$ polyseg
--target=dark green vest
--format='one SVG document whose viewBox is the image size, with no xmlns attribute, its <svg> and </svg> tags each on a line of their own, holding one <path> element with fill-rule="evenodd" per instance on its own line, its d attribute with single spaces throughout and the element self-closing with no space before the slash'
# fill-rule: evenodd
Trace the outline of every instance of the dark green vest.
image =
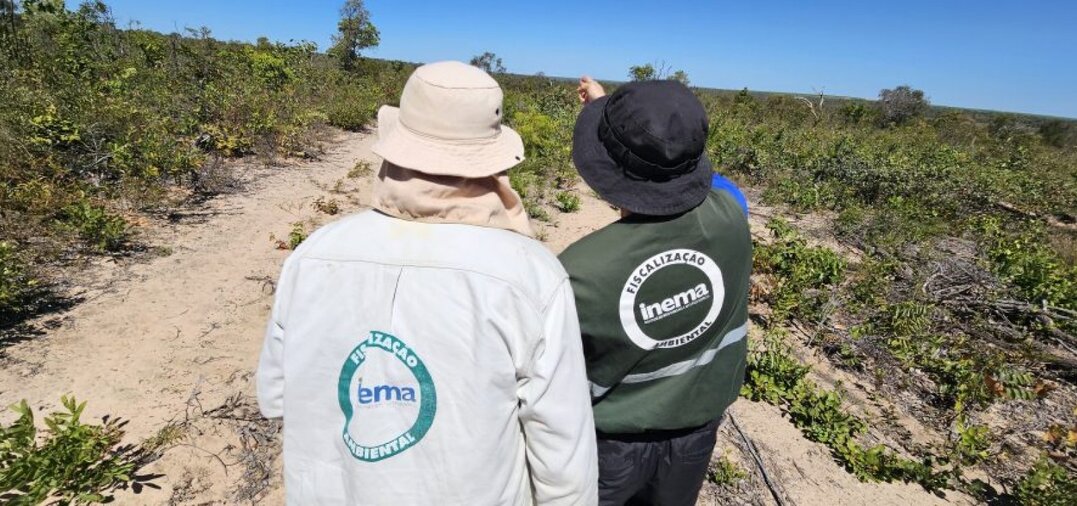
<svg viewBox="0 0 1077 506">
<path fill-rule="evenodd" d="M 748 223 L 740 205 L 726 192 L 712 191 L 700 206 L 681 215 L 669 217 L 630 216 L 593 233 L 569 247 L 559 257 L 570 276 L 577 303 L 592 394 L 596 427 L 600 432 L 613 434 L 697 427 L 720 417 L 738 395 L 743 379 L 746 355 L 747 305 L 752 250 Z"/>
</svg>

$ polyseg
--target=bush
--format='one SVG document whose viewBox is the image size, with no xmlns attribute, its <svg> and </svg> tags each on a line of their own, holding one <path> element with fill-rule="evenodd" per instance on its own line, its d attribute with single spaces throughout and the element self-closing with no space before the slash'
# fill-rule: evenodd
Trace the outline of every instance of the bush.
<svg viewBox="0 0 1077 506">
<path fill-rule="evenodd" d="M 1072 472 L 1050 460 L 1050 458 L 1045 455 L 1040 457 L 1033 467 L 1020 481 L 1017 485 L 1015 494 L 1020 504 L 1027 506 L 1065 506 L 1073 504 L 1073 498 L 1077 496 L 1077 479 Z"/>
<path fill-rule="evenodd" d="M 110 214 L 106 209 L 83 200 L 65 207 L 62 212 L 62 222 L 77 232 L 81 239 L 94 249 L 101 252 L 113 252 L 121 250 L 129 238 L 128 224 L 123 218 Z"/>
<path fill-rule="evenodd" d="M 731 486 L 748 477 L 748 473 L 739 465 L 731 460 L 725 454 L 715 462 L 711 464 L 707 477 L 710 482 L 719 486 Z"/>
<path fill-rule="evenodd" d="M 578 211 L 580 208 L 581 204 L 579 196 L 572 193 L 562 191 L 556 194 L 556 201 L 558 209 L 562 212 L 567 213 L 572 213 Z"/>
<path fill-rule="evenodd" d="M 20 416 L 12 425 L 0 427 L 0 499 L 7 504 L 38 504 L 42 503 L 81 504 L 108 502 L 115 490 L 138 485 L 139 479 L 133 474 L 141 465 L 141 456 L 135 447 L 120 445 L 124 435 L 123 423 L 117 419 L 107 419 L 100 425 L 85 424 L 80 420 L 86 404 L 76 402 L 74 398 L 63 397 L 62 402 L 65 411 L 53 413 L 44 419 L 46 430 L 40 431 L 35 425 L 33 413 L 25 400 L 11 408 Z"/>
<path fill-rule="evenodd" d="M 834 251 L 821 247 L 810 247 L 802 237 L 785 221 L 773 218 L 767 225 L 775 237 L 773 244 L 756 245 L 754 260 L 756 272 L 773 275 L 776 284 L 766 298 L 776 320 L 780 321 L 790 317 L 796 317 L 806 321 L 815 322 L 826 317 L 827 304 L 830 299 L 830 288 L 842 281 L 846 264 Z"/>
<path fill-rule="evenodd" d="M 757 345 L 750 349 L 742 395 L 752 400 L 762 400 L 780 406 L 808 439 L 827 445 L 834 457 L 862 481 L 901 481 L 917 483 L 929 491 L 937 491 L 949 487 L 949 472 L 935 470 L 932 459 L 912 460 L 902 457 L 883 445 L 867 447 L 860 441 L 867 429 L 867 423 L 844 408 L 842 391 L 823 389 L 806 377 L 811 369 L 793 357 L 783 339 L 784 333 L 777 331 L 770 331 L 761 345 Z"/>
<path fill-rule="evenodd" d="M 0 321 L 7 320 L 7 316 L 21 312 L 27 299 L 38 286 L 38 281 L 30 275 L 28 268 L 19 256 L 15 245 L 7 241 L 0 241 L 0 316 Z"/>
</svg>

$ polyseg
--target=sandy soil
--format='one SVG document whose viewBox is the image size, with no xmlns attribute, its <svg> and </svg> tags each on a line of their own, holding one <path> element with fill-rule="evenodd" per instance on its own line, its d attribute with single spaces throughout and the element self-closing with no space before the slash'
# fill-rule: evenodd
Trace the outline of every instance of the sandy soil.
<svg viewBox="0 0 1077 506">
<path fill-rule="evenodd" d="M 8 347 L 0 364 L 0 403 L 7 405 L 24 398 L 40 411 L 55 409 L 63 393 L 88 400 L 87 417 L 116 416 L 129 420 L 128 441 L 140 441 L 157 435 L 170 441 L 170 449 L 144 473 L 164 474 L 138 493 L 120 492 L 118 504 L 226 504 L 248 502 L 283 503 L 279 470 L 279 425 L 260 420 L 254 411 L 252 378 L 271 301 L 274 280 L 287 252 L 277 248 L 274 238 L 286 238 L 294 222 L 304 223 L 308 231 L 334 218 L 318 212 L 311 205 L 319 197 L 338 201 L 344 214 L 361 210 L 369 200 L 371 176 L 346 177 L 359 159 L 376 165 L 380 162 L 369 150 L 373 136 L 341 133 L 321 160 L 276 169 L 248 168 L 242 172 L 249 183 L 243 192 L 217 198 L 190 214 L 201 219 L 148 227 L 144 241 L 170 250 L 170 254 L 128 262 L 100 262 L 77 276 L 85 301 L 65 313 L 47 317 L 51 328 L 41 337 Z M 805 440 L 774 406 L 740 400 L 732 410 L 740 428 L 753 443 L 785 503 L 803 505 L 853 505 L 946 504 L 914 485 L 861 483 L 835 463 L 825 447 Z M 700 504 L 775 504 L 746 451 L 744 440 L 726 423 L 715 452 L 740 463 L 750 474 L 734 494 L 706 486 Z M 554 223 L 538 226 L 551 250 L 558 251 L 585 234 L 616 219 L 616 212 L 594 197 L 589 189 L 579 188 L 583 208 L 573 214 L 554 213 Z M 951 493 L 948 502 L 969 503 L 969 498 Z M 753 216 L 757 231 L 766 219 Z"/>
</svg>

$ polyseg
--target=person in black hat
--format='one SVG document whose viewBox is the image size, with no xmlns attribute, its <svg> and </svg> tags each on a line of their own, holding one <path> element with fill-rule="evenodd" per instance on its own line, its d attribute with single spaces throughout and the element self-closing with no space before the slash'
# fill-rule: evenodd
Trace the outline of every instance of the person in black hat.
<svg viewBox="0 0 1077 506">
<path fill-rule="evenodd" d="M 731 184 L 712 185 L 713 170 L 705 152 L 709 124 L 703 106 L 688 88 L 674 80 L 624 84 L 608 97 L 598 83 L 584 77 L 579 90 L 584 105 L 574 129 L 573 160 L 584 181 L 611 204 L 621 209 L 622 218 L 574 243 L 560 255 L 574 290 L 580 320 L 598 438 L 600 504 L 605 505 L 636 504 L 695 505 L 715 444 L 717 426 L 740 391 L 746 362 L 747 307 L 752 248 L 742 195 Z"/>
</svg>

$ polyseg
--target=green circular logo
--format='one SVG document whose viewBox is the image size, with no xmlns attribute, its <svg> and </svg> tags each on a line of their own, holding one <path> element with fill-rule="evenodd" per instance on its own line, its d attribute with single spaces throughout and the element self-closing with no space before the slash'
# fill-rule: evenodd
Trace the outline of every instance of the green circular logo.
<svg viewBox="0 0 1077 506">
<path fill-rule="evenodd" d="M 343 364 L 338 383 L 338 399 L 340 407 L 345 416 L 342 438 L 353 457 L 361 461 L 376 462 L 396 455 L 415 445 L 423 438 L 432 425 L 436 411 L 436 394 L 434 384 L 429 372 L 420 358 L 403 341 L 388 333 L 371 331 L 369 337 L 354 348 Z M 360 371 L 374 353 L 383 353 L 394 357 L 414 378 L 418 385 L 418 393 L 412 385 L 382 384 L 364 386 Z M 384 417 L 378 426 L 408 425 L 399 421 L 403 418 L 410 418 L 408 412 L 414 412 L 417 405 L 417 414 L 409 426 L 372 444 L 365 444 L 351 432 L 358 408 L 369 409 L 371 414 Z"/>
</svg>

